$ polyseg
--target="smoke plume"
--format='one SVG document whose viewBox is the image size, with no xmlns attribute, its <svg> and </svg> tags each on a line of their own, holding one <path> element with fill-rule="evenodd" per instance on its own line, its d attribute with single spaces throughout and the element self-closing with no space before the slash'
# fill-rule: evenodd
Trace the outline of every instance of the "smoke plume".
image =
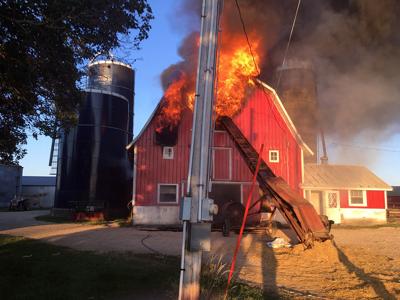
<svg viewBox="0 0 400 300">
<path fill-rule="evenodd" d="M 360 134 L 382 132 L 387 136 L 400 129 L 400 33 L 400 0 L 332 0 L 326 1 L 302 0 L 287 59 L 298 59 L 311 61 L 314 67 L 317 83 L 317 92 L 322 125 L 330 137 L 348 139 Z M 274 87 L 275 70 L 282 62 L 298 0 L 238 0 L 251 45 L 257 45 L 260 58 L 260 78 Z M 247 44 L 234 0 L 225 0 L 221 26 L 222 33 L 220 46 L 222 52 L 227 50 L 240 39 L 240 43 Z M 162 84 L 166 88 L 182 69 L 189 74 L 195 74 L 197 59 L 196 33 L 191 33 L 183 42 L 179 52 L 183 61 L 171 66 L 162 74 Z M 181 11 L 185 16 L 199 15 L 200 1 L 186 1 Z M 198 18 L 192 18 L 192 24 L 199 24 Z M 186 25 L 191 19 L 185 18 Z"/>
</svg>

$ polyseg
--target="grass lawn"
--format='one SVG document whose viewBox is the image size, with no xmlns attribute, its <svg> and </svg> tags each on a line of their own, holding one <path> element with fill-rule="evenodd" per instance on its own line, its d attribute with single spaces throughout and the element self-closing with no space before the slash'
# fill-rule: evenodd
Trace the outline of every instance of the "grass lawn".
<svg viewBox="0 0 400 300">
<path fill-rule="evenodd" d="M 96 254 L 92 252 L 78 251 L 33 240 L 0 235 L 0 299 L 150 299 L 161 299 L 176 298 L 179 275 L 179 259 L 174 257 L 147 255 L 119 254 Z"/>
<path fill-rule="evenodd" d="M 177 299 L 179 276 L 179 257 L 174 257 L 151 255 L 140 255 L 129 253 L 119 253 L 99 254 L 87 251 L 79 251 L 34 240 L 4 235 L 0 235 L 0 299 L 44 299 L 84 299 L 88 300 L 109 299 Z M 226 279 L 220 271 L 219 265 L 210 265 L 203 268 L 205 270 L 202 277 L 202 294 L 212 297 L 206 299 L 222 299 Z M 230 299 L 264 299 L 263 290 L 239 283 L 233 283 Z"/>
</svg>

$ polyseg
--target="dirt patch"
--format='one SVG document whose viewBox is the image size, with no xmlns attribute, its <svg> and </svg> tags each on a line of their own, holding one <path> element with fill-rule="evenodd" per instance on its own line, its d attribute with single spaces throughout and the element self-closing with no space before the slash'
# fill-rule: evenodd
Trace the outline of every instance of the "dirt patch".
<svg viewBox="0 0 400 300">
<path fill-rule="evenodd" d="M 393 258 L 376 251 L 367 250 L 357 245 L 345 246 L 338 246 L 336 242 L 327 241 L 323 243 L 316 243 L 312 249 L 304 250 L 303 245 L 297 245 L 292 248 L 273 249 L 266 247 L 266 237 L 247 235 L 242 242 L 241 252 L 237 266 L 237 272 L 239 279 L 261 286 L 273 293 L 279 288 L 284 288 L 307 295 L 312 298 L 331 299 L 400 299 L 400 256 Z M 231 246 L 214 250 L 221 253 Z M 227 254 L 225 258 L 229 261 L 231 255 Z"/>
</svg>

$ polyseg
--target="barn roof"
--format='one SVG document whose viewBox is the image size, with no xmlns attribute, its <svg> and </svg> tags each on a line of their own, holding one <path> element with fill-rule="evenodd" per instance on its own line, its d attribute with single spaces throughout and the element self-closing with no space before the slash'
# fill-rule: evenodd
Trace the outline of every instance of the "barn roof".
<svg viewBox="0 0 400 300">
<path fill-rule="evenodd" d="M 309 147 L 303 140 L 298 132 L 286 110 L 276 91 L 271 87 L 265 83 L 258 79 L 256 81 L 264 90 L 273 95 L 272 99 L 278 111 L 294 137 L 298 143 L 302 148 L 306 154 L 310 155 L 314 155 L 313 151 Z M 127 150 L 130 150 L 146 129 L 153 119 L 157 114 L 161 106 L 161 99 L 147 121 L 139 133 L 126 147 Z"/>
<path fill-rule="evenodd" d="M 304 170 L 304 183 L 302 184 L 302 188 L 307 189 L 342 189 L 346 190 L 350 189 L 375 190 L 392 190 L 391 186 L 387 184 L 367 168 L 363 166 L 347 165 L 339 165 L 325 164 L 321 165 L 315 164 L 306 164 Z"/>
</svg>

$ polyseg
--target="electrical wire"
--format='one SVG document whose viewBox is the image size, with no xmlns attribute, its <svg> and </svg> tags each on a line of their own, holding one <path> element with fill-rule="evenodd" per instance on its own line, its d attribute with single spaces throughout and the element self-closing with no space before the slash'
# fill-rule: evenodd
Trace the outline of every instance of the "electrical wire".
<svg viewBox="0 0 400 300">
<path fill-rule="evenodd" d="M 255 59 L 249 37 L 248 36 L 245 23 L 243 18 L 238 0 L 235 0 L 237 11 L 238 9 L 238 12 L 241 24 L 242 24 L 243 32 L 245 36 L 254 65 L 254 66 L 257 71 L 258 75 L 254 77 L 256 77 L 260 75 L 260 71 Z M 270 112 L 271 110 L 271 113 L 274 117 L 279 127 L 284 131 L 277 119 L 270 105 L 269 101 L 268 101 Z M 262 87 L 263 92 L 267 95 L 267 94 L 264 87 Z"/>
<path fill-rule="evenodd" d="M 281 124 L 281 119 L 278 119 L 276 115 L 276 111 L 273 109 L 269 99 L 276 96 L 273 94 L 267 93 L 266 88 L 260 84 L 263 92 L 267 99 L 266 99 L 270 113 L 274 118 L 276 123 L 282 132 L 287 136 L 288 132 L 287 127 L 283 128 Z M 239 0 L 235 0 L 236 5 L 243 30 L 253 61 L 255 67 L 258 73 L 256 77 L 260 75 L 260 72 L 254 57 L 250 41 L 247 32 L 243 17 L 241 11 L 238 1 Z M 301 4 L 301 0 L 298 0 L 298 2 L 294 18 L 291 29 L 289 40 L 286 49 L 283 62 L 284 64 L 290 45 L 290 43 L 296 22 L 299 9 Z M 261 138 L 261 143 L 266 140 L 267 132 L 266 130 L 262 139 Z M 288 151 L 289 140 L 286 143 L 286 148 Z M 277 87 L 275 90 L 277 95 Z"/>
<path fill-rule="evenodd" d="M 258 74 L 256 77 L 260 75 L 260 72 L 254 56 L 253 53 L 251 45 L 249 39 L 246 29 L 244 21 L 242 16 L 240 7 L 238 1 L 239 0 L 235 0 L 236 5 L 239 15 L 240 20 L 242 25 L 243 31 L 245 35 L 246 39 L 249 49 L 251 55 L 253 60 L 253 62 Z"/>
<path fill-rule="evenodd" d="M 256 77 L 260 75 L 260 71 L 256 62 L 252 49 L 249 37 L 248 36 L 245 23 L 243 18 L 238 0 L 235 0 L 236 8 L 237 8 L 240 20 L 243 30 L 244 36 L 245 34 L 246 39 L 254 65 L 257 71 L 258 75 L 254 77 Z M 282 132 L 286 134 L 286 130 L 281 126 L 280 122 L 277 118 L 273 109 L 272 109 L 270 101 L 268 100 L 267 101 L 269 110 L 276 122 L 276 123 L 281 130 Z M 270 95 L 268 94 L 263 86 L 261 86 L 263 92 L 267 98 L 267 99 L 269 99 Z M 299 0 L 298 6 L 296 10 L 296 13 L 295 18 L 297 18 L 297 15 L 299 7 L 301 0 Z M 266 141 L 266 132 L 264 132 L 264 136 L 262 140 Z M 294 25 L 292 26 L 292 30 L 293 32 Z"/>
<path fill-rule="evenodd" d="M 298 0 L 298 2 L 295 14 L 291 28 L 291 29 L 287 45 L 285 50 L 284 57 L 282 63 L 282 67 L 285 65 L 286 61 L 286 59 L 290 45 L 296 22 L 299 10 L 301 4 L 301 0 Z M 279 87 L 281 76 L 281 72 L 279 72 L 278 77 L 277 83 L 275 89 L 276 91 Z"/>
<path fill-rule="evenodd" d="M 390 152 L 400 152 L 400 149 L 393 148 L 373 147 L 362 145 L 353 144 L 345 143 L 341 143 L 332 141 L 332 142 L 329 143 L 329 145 L 334 145 L 344 147 L 357 148 L 365 150 L 377 151 Z"/>
</svg>

